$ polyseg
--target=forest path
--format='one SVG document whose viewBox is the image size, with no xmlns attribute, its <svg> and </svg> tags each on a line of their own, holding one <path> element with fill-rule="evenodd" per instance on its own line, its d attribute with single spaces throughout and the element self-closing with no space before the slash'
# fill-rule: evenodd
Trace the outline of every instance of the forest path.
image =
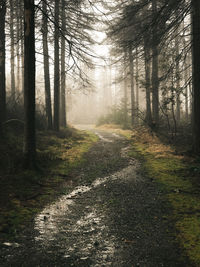
<svg viewBox="0 0 200 267">
<path fill-rule="evenodd" d="M 180 252 L 168 225 L 165 220 L 166 205 L 162 198 L 162 194 L 154 183 L 140 172 L 141 163 L 127 155 L 131 145 L 126 139 L 116 134 L 94 129 L 93 131 L 98 135 L 100 139 L 87 154 L 85 165 L 78 169 L 76 173 L 79 178 L 80 184 L 71 192 L 65 194 L 54 203 L 45 207 L 43 211 L 36 216 L 32 228 L 26 230 L 16 244 L 5 244 L 1 248 L 0 257 L 0 266 L 78 266 L 117 266 L 121 267 L 145 266 L 149 267 L 170 266 L 189 266 L 179 260 Z"/>
</svg>

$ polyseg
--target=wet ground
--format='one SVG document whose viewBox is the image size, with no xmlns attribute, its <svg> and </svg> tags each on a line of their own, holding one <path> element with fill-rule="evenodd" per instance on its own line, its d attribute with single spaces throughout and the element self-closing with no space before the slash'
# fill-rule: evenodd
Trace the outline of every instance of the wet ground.
<svg viewBox="0 0 200 267">
<path fill-rule="evenodd" d="M 127 140 L 113 133 L 104 132 L 99 130 L 94 130 L 99 137 L 99 142 L 87 153 L 85 165 L 79 168 L 75 174 L 80 184 L 70 192 L 65 194 L 52 204 L 45 207 L 43 211 L 37 215 L 29 229 L 20 235 L 15 243 L 8 243 L 0 244 L 0 266 L 84 266 L 120 266 L 128 267 L 141 266 L 145 267 L 174 266 L 190 266 L 183 257 L 174 239 L 173 226 L 164 218 L 169 209 L 164 200 L 163 194 L 153 182 L 141 172 L 141 163 L 135 159 L 127 157 L 130 146 Z"/>
</svg>

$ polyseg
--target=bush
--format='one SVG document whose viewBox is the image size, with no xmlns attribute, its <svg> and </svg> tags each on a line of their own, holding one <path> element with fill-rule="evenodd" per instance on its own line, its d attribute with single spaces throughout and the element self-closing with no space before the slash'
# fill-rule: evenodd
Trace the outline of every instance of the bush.
<svg viewBox="0 0 200 267">
<path fill-rule="evenodd" d="M 19 93 L 16 96 L 15 102 L 10 95 L 7 99 L 7 120 L 8 122 L 7 127 L 11 128 L 18 133 L 18 131 L 23 131 L 24 117 L 24 110 L 23 95 Z M 36 129 L 39 130 L 45 130 L 47 127 L 47 122 L 46 118 L 45 109 L 43 105 L 36 105 Z"/>
<path fill-rule="evenodd" d="M 101 116 L 98 120 L 97 125 L 98 126 L 105 124 L 116 124 L 122 126 L 124 128 L 129 128 L 131 124 L 131 118 L 129 114 L 127 116 L 127 120 L 126 122 L 125 110 L 123 106 L 119 106 L 121 107 L 112 107 L 110 113 L 106 115 Z"/>
</svg>

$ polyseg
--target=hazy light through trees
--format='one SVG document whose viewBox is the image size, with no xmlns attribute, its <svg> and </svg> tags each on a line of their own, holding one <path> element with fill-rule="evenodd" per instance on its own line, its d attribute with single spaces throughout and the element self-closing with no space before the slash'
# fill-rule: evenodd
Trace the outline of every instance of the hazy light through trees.
<svg viewBox="0 0 200 267">
<path fill-rule="evenodd" d="M 47 18 L 48 44 L 49 53 L 48 53 L 50 76 L 52 111 L 54 106 L 54 54 L 55 50 L 54 43 L 54 29 L 58 28 L 59 34 L 59 50 L 64 39 L 65 41 L 66 114 L 68 123 L 96 123 L 101 116 L 108 114 L 114 117 L 118 116 L 123 121 L 128 119 L 127 123 L 145 123 L 152 127 L 152 125 L 167 124 L 169 132 L 176 133 L 181 121 L 186 120 L 190 124 L 192 115 L 192 74 L 190 1 L 179 0 L 181 6 L 175 1 L 156 0 L 148 1 L 143 0 L 130 2 L 124 1 L 109 2 L 105 1 L 75 1 L 68 0 L 61 3 L 66 3 L 65 12 L 59 15 L 58 25 L 55 24 L 54 11 L 54 1 L 47 1 L 47 10 L 43 12 L 42 1 L 36 1 L 35 30 L 36 46 L 36 105 L 38 112 L 45 114 L 45 95 L 42 33 L 44 12 Z M 14 27 L 6 26 L 6 71 L 7 93 L 8 97 L 16 93 L 16 97 L 23 94 L 23 58 L 17 54 L 24 52 L 20 42 L 24 35 L 20 36 L 22 31 L 23 21 L 16 17 L 17 12 L 12 4 L 8 9 L 6 20 L 12 25 L 12 18 Z M 66 29 L 62 29 L 61 16 L 65 13 Z M 13 84 L 18 84 L 15 92 Z M 14 17 L 10 16 L 14 11 Z"/>
</svg>

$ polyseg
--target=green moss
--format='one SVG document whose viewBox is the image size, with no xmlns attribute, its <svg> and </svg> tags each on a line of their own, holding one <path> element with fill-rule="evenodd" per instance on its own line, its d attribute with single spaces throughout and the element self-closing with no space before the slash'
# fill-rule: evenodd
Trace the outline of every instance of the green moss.
<svg viewBox="0 0 200 267">
<path fill-rule="evenodd" d="M 166 219 L 174 222 L 176 230 L 176 238 L 193 264 L 196 266 L 200 266 L 200 193 L 198 188 L 199 186 L 200 164 L 199 159 L 191 159 L 192 164 L 188 163 L 188 159 L 177 155 L 174 152 L 172 147 L 162 144 L 160 140 L 145 129 L 139 129 L 130 134 L 124 131 L 120 130 L 120 133 L 131 140 L 132 148 L 129 155 L 142 161 L 143 172 L 153 179 L 161 189 L 165 192 L 165 196 L 171 209 L 170 215 L 165 215 Z"/>
<path fill-rule="evenodd" d="M 29 171 L 25 170 L 21 167 L 15 169 L 15 173 L 12 173 L 6 177 L 8 178 L 1 181 L 0 196 L 2 205 L 0 205 L 0 238 L 4 240 L 12 240 L 17 232 L 24 228 L 27 222 L 30 222 L 31 218 L 48 202 L 54 199 L 56 195 L 63 193 L 63 189 L 62 184 L 65 183 L 65 191 L 67 190 L 66 185 L 68 180 L 71 179 L 70 174 L 72 170 L 84 162 L 84 155 L 98 139 L 95 135 L 89 132 L 79 131 L 72 128 L 62 129 L 60 133 L 48 132 L 39 132 L 38 137 L 37 162 L 38 160 L 39 171 Z M 17 143 L 17 148 L 15 146 L 12 138 L 12 144 L 16 149 L 21 149 L 23 143 L 19 146 L 19 140 Z M 19 150 L 17 154 L 21 160 L 22 157 L 22 151 Z M 0 174 L 3 174 L 3 169 L 1 169 Z"/>
<path fill-rule="evenodd" d="M 172 190 L 176 189 L 181 190 L 192 190 L 193 186 L 190 180 L 188 179 L 183 179 L 183 177 L 179 176 L 179 172 L 181 173 L 184 168 L 185 170 L 185 166 L 183 164 L 180 160 L 166 157 L 164 158 L 159 158 L 155 159 L 152 155 L 149 155 L 145 156 L 145 166 L 147 169 L 149 174 L 152 178 L 156 178 L 157 180 L 165 185 L 168 190 Z"/>
<path fill-rule="evenodd" d="M 145 146 L 141 144 L 137 144 L 137 150 L 139 154 L 143 156 L 144 162 L 144 167 L 148 175 L 161 185 L 164 190 L 167 194 L 168 200 L 172 208 L 172 214 L 170 218 L 167 218 L 176 222 L 175 224 L 177 231 L 177 239 L 181 245 L 185 250 L 190 259 L 195 265 L 199 266 L 200 262 L 200 217 L 196 216 L 196 213 L 200 212 L 200 196 L 193 193 L 196 189 L 191 181 L 190 177 L 183 177 L 184 170 L 188 170 L 189 166 L 180 159 L 177 158 L 172 155 L 165 155 L 161 157 L 157 157 L 157 153 L 150 153 L 147 151 Z M 188 216 L 187 213 L 191 214 L 195 213 L 195 215 Z"/>
<path fill-rule="evenodd" d="M 185 249 L 186 250 L 188 255 L 192 261 L 196 266 L 200 266 L 200 218 L 200 214 L 196 215 L 185 216 L 180 220 L 176 223 L 176 226 L 179 231 L 178 235 L 178 239 L 181 243 L 181 244 Z"/>
</svg>

